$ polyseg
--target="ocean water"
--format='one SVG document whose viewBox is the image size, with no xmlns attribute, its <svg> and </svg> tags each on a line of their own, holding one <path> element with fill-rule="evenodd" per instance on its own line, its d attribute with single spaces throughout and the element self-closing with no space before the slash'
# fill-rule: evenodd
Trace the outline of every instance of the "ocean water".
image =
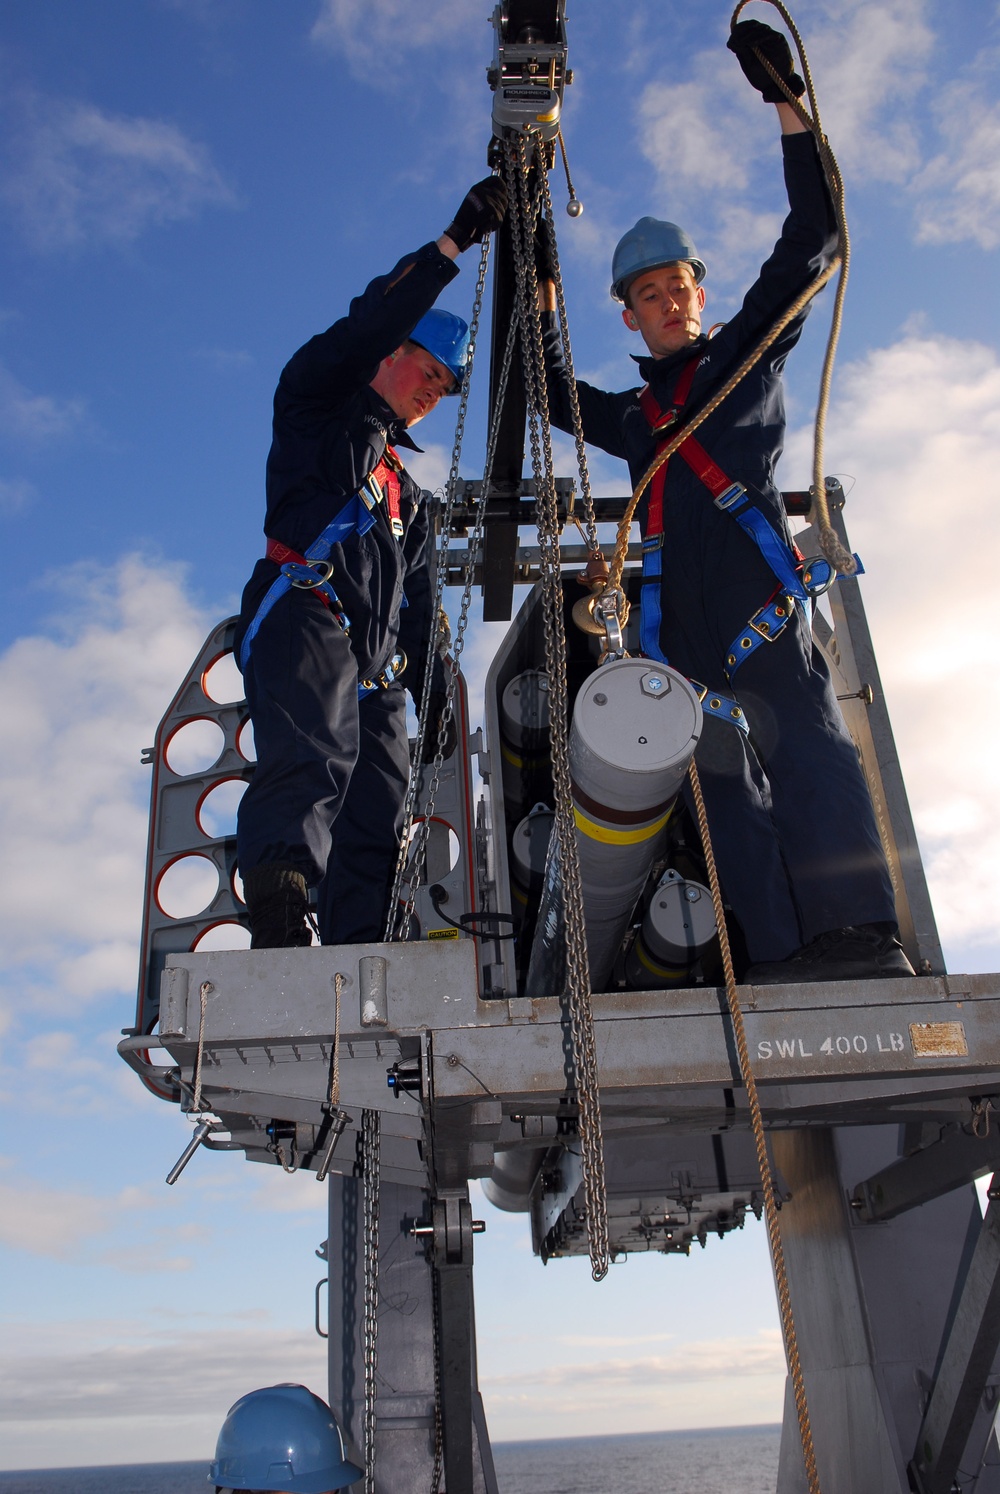
<svg viewBox="0 0 1000 1494">
<path fill-rule="evenodd" d="M 501 1494 L 775 1494 L 780 1428 L 769 1426 L 705 1431 L 626 1435 L 495 1444 L 494 1455 Z M 206 1494 L 208 1465 L 198 1462 L 16 1472 L 0 1472 L 0 1494 Z"/>
</svg>

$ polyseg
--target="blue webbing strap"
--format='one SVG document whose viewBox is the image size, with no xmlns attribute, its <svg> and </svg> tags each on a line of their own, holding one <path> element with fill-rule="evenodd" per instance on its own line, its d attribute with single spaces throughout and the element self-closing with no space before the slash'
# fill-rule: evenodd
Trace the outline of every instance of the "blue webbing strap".
<svg viewBox="0 0 1000 1494">
<path fill-rule="evenodd" d="M 244 637 L 240 653 L 240 669 L 245 672 L 249 659 L 252 643 L 264 619 L 278 600 L 291 589 L 295 581 L 309 583 L 310 588 L 324 593 L 330 601 L 331 608 L 346 633 L 350 632 L 350 623 L 334 590 L 327 580 L 318 580 L 318 574 L 310 568 L 314 564 L 321 564 L 327 560 L 334 545 L 342 542 L 352 533 L 365 534 L 377 521 L 367 496 L 355 494 L 303 554 L 307 566 L 287 561 L 263 598 Z"/>
<path fill-rule="evenodd" d="M 643 540 L 642 583 L 640 597 L 640 641 L 643 654 L 667 666 L 669 662 L 664 654 L 660 641 L 661 610 L 662 534 Z M 713 692 L 699 682 L 689 681 L 699 697 L 704 713 L 735 726 L 749 736 L 749 727 L 742 709 L 734 698 L 720 692 Z"/>
<path fill-rule="evenodd" d="M 731 644 L 725 660 L 726 673 L 730 681 L 739 666 L 763 644 L 773 642 L 786 628 L 794 615 L 795 601 L 787 592 L 780 591 L 750 619 L 745 629 L 740 632 Z"/>
</svg>

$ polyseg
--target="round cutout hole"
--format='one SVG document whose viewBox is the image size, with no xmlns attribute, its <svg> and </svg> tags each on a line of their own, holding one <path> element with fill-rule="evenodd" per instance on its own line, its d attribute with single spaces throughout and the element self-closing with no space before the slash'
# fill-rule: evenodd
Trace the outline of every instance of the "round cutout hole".
<svg viewBox="0 0 1000 1494">
<path fill-rule="evenodd" d="M 237 748 L 246 761 L 253 763 L 257 762 L 252 722 L 248 718 L 239 729 L 236 740 Z"/>
<path fill-rule="evenodd" d="M 244 950 L 250 947 L 250 932 L 243 925 L 232 922 L 223 922 L 212 926 L 200 936 L 193 947 L 195 951 L 203 952 L 213 950 Z"/>
<path fill-rule="evenodd" d="M 202 680 L 202 688 L 209 699 L 218 704 L 225 704 L 239 702 L 245 698 L 245 690 L 243 680 L 232 652 L 228 652 L 217 659 L 204 674 Z"/>
<path fill-rule="evenodd" d="M 445 821 L 433 817 L 426 832 L 426 847 L 419 885 L 437 882 L 448 875 L 456 866 L 460 857 L 460 843 L 457 834 Z M 417 820 L 412 827 L 408 844 L 410 860 L 419 851 L 424 835 L 424 820 Z"/>
<path fill-rule="evenodd" d="M 214 786 L 203 799 L 198 810 L 198 823 L 203 833 L 212 838 L 219 838 L 236 834 L 237 807 L 248 785 L 241 779 L 226 779 Z"/>
<path fill-rule="evenodd" d="M 166 762 L 174 773 L 183 776 L 206 771 L 218 761 L 224 748 L 225 737 L 220 725 L 206 718 L 199 718 L 183 724 L 169 739 L 165 751 Z"/>
<path fill-rule="evenodd" d="M 161 911 L 169 917 L 178 919 L 195 916 L 209 906 L 219 890 L 219 875 L 216 866 L 206 857 L 199 855 L 187 855 L 170 864 L 161 875 L 155 889 L 156 902 Z"/>
</svg>

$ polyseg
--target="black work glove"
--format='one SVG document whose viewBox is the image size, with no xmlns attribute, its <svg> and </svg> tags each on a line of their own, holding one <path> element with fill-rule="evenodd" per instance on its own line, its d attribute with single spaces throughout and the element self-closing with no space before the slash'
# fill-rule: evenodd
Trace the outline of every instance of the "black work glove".
<svg viewBox="0 0 1000 1494">
<path fill-rule="evenodd" d="M 445 709 L 447 698 L 446 691 L 432 690 L 429 699 L 427 728 L 420 760 L 422 764 L 428 764 L 434 761 L 437 753 L 437 746 L 441 719 Z M 450 758 L 457 746 L 458 732 L 453 703 L 453 710 L 447 725 L 443 753 L 444 759 Z"/>
<path fill-rule="evenodd" d="M 464 252 L 474 243 L 481 243 L 486 236 L 498 228 L 503 221 L 506 212 L 508 195 L 505 183 L 499 177 L 489 176 L 470 189 L 445 232 L 456 244 L 460 252 Z"/>
<path fill-rule="evenodd" d="M 536 274 L 539 282 L 549 282 L 555 280 L 555 273 L 552 260 L 549 233 L 544 219 L 539 218 L 535 228 L 533 245 Z"/>
<path fill-rule="evenodd" d="M 732 30 L 726 45 L 736 56 L 747 79 L 762 95 L 764 101 L 772 103 L 788 102 L 787 98 L 754 54 L 753 48 L 758 49 L 788 86 L 790 91 L 798 98 L 805 92 L 805 82 L 794 72 L 791 52 L 786 36 L 758 20 L 739 22 Z"/>
</svg>

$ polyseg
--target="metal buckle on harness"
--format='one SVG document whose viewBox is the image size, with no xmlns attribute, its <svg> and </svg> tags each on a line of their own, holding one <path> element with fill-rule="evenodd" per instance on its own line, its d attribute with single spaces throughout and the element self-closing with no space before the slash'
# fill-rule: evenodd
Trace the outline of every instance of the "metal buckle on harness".
<svg viewBox="0 0 1000 1494">
<path fill-rule="evenodd" d="M 722 511 L 727 511 L 737 504 L 741 498 L 746 497 L 746 488 L 738 482 L 733 482 L 720 494 L 714 498 L 715 506 Z"/>
<path fill-rule="evenodd" d="M 783 629 L 773 629 L 768 621 L 761 621 L 762 615 L 773 608 L 774 616 L 780 620 L 785 619 L 790 615 L 792 609 L 787 596 L 773 604 L 769 603 L 758 611 L 748 622 L 747 626 L 765 642 L 772 643 L 780 634 Z"/>
<path fill-rule="evenodd" d="M 301 589 L 314 589 L 329 582 L 334 572 L 334 565 L 330 560 L 320 561 L 307 561 L 303 564 L 287 563 L 281 569 L 289 579 L 292 586 Z M 308 579 L 301 574 L 305 571 L 314 573 L 315 579 Z"/>
<path fill-rule="evenodd" d="M 408 662 L 406 653 L 402 650 L 397 650 L 389 662 L 374 679 L 365 679 L 360 682 L 362 688 L 368 691 L 373 691 L 378 688 L 387 689 L 406 670 Z"/>
<path fill-rule="evenodd" d="M 358 490 L 359 496 L 370 511 L 374 510 L 378 503 L 383 501 L 383 489 L 371 473 L 363 481 Z"/>
</svg>

